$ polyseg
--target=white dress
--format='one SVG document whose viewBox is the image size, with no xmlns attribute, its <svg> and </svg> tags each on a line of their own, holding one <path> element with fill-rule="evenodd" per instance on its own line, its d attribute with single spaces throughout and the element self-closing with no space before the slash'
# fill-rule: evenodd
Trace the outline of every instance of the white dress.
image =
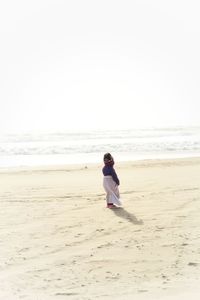
<svg viewBox="0 0 200 300">
<path fill-rule="evenodd" d="M 120 200 L 120 196 L 118 186 L 113 179 L 112 176 L 108 175 L 109 176 L 104 176 L 103 181 L 103 186 L 106 192 L 106 197 L 107 203 L 112 203 L 117 206 L 121 206 L 122 204 Z"/>
</svg>

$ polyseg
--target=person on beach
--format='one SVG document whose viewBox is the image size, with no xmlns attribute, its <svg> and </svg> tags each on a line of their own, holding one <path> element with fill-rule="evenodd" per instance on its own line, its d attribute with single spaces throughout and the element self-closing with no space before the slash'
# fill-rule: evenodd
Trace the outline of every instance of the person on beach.
<svg viewBox="0 0 200 300">
<path fill-rule="evenodd" d="M 114 160 L 111 154 L 110 153 L 106 153 L 104 156 L 103 161 L 104 159 L 104 166 L 102 170 L 104 176 L 103 181 L 103 186 L 106 192 L 106 196 L 107 206 L 109 208 L 113 208 L 120 207 L 121 205 L 120 196 L 118 187 L 120 184 L 120 182 L 113 166 L 114 166 Z"/>
</svg>

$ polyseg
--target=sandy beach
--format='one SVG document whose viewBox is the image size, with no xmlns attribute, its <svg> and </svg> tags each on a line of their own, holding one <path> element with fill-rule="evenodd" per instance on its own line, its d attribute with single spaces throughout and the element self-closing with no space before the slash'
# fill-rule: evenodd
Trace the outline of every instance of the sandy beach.
<svg viewBox="0 0 200 300">
<path fill-rule="evenodd" d="M 121 182 L 120 189 L 123 208 L 113 210 L 106 208 L 105 195 L 102 185 L 101 165 L 58 166 L 45 168 L 4 170 L 0 172 L 0 296 L 0 300 L 28 299 L 32 300 L 63 299 L 153 299 L 199 299 L 200 286 L 200 158 L 168 160 L 151 160 L 123 163 L 116 163 L 115 167 Z"/>
</svg>

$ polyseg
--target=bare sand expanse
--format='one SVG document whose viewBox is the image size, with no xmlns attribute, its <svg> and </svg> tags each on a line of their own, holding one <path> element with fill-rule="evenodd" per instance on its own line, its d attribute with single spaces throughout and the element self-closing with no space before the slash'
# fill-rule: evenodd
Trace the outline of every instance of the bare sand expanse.
<svg viewBox="0 0 200 300">
<path fill-rule="evenodd" d="M 116 164 L 115 168 L 121 180 L 120 192 L 124 208 L 112 210 L 105 207 L 105 198 L 102 182 L 101 165 L 75 166 L 67 166 L 50 168 L 4 171 L 0 172 L 0 300 L 31 299 L 45 300 L 50 299 L 153 299 L 200 299 L 200 158 L 187 159 L 144 161 Z"/>
</svg>

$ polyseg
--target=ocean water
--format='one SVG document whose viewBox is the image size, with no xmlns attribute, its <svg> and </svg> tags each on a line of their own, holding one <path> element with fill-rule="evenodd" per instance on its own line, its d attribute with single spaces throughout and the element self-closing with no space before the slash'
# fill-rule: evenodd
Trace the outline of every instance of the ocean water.
<svg viewBox="0 0 200 300">
<path fill-rule="evenodd" d="M 0 135 L 0 168 L 49 165 L 76 164 L 101 163 L 104 152 L 111 152 L 117 161 L 123 161 L 144 159 L 169 158 L 200 156 L 200 127 L 177 127 L 175 128 L 138 129 L 120 130 L 92 131 L 84 132 L 60 132 L 38 133 L 14 134 Z"/>
</svg>

